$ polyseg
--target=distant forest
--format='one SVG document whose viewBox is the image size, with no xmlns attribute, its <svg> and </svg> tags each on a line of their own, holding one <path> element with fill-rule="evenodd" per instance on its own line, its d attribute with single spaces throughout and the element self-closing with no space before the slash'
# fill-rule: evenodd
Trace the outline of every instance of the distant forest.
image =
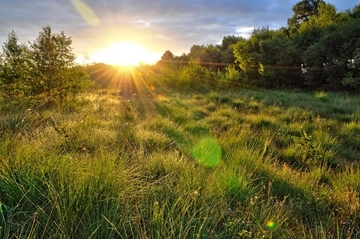
<svg viewBox="0 0 360 239">
<path fill-rule="evenodd" d="M 266 27 L 254 29 L 249 39 L 232 35 L 223 37 L 221 45 L 193 45 L 187 55 L 175 56 L 170 50 L 164 53 L 159 63 L 168 63 L 185 64 L 191 61 L 198 60 L 202 66 L 210 69 L 223 71 L 232 66 L 241 71 L 241 79 L 238 79 L 244 83 L 260 87 L 275 88 L 287 88 L 291 87 L 302 88 L 332 90 L 360 90 L 360 4 L 346 11 L 337 12 L 334 6 L 321 0 L 302 0 L 292 7 L 293 16 L 288 19 L 288 25 L 276 30 Z"/>
</svg>

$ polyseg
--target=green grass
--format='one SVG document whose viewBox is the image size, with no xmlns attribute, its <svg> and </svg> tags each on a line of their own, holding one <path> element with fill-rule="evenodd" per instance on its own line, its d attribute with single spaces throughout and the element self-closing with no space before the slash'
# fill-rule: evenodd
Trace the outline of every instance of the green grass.
<svg viewBox="0 0 360 239">
<path fill-rule="evenodd" d="M 10 110 L 7 105 L 1 106 L 0 132 L 0 238 L 358 238 L 360 234 L 360 96 L 341 93 L 276 91 L 244 89 L 230 92 L 182 93 L 170 91 L 125 99 L 115 92 L 101 91 L 84 95 L 84 102 L 78 106 L 74 105 L 71 110 L 31 109 Z M 208 152 L 221 155 L 220 161 L 215 157 Z"/>
</svg>

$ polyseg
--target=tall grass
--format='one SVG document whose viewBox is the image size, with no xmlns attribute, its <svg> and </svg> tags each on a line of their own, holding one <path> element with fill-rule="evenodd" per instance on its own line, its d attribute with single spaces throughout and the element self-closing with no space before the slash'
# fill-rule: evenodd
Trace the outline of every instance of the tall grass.
<svg viewBox="0 0 360 239">
<path fill-rule="evenodd" d="M 360 179 L 359 160 L 360 151 L 359 96 L 341 93 L 269 91 L 247 90 L 228 92 L 190 93 L 163 92 L 155 94 L 124 99 L 116 92 L 99 91 L 85 95 L 86 102 L 69 110 L 31 109 L 8 110 L 6 106 L 2 107 L 0 123 L 0 237 L 5 238 L 356 238 L 360 236 Z M 221 161 L 211 168 L 194 159 L 194 148 L 201 152 L 201 147 L 211 151 L 214 145 L 203 145 L 204 139 L 209 139 L 221 148 Z"/>
</svg>

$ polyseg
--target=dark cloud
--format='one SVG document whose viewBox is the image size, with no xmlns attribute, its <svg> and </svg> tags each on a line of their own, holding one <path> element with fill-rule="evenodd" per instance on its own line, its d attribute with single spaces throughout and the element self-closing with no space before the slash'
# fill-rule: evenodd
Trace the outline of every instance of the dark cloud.
<svg viewBox="0 0 360 239">
<path fill-rule="evenodd" d="M 240 35 L 245 36 L 249 35 L 253 28 L 268 26 L 272 28 L 278 28 L 287 24 L 287 20 L 292 14 L 291 8 L 299 1 L 295 0 L 254 0 L 250 1 L 242 0 L 149 0 L 83 0 L 93 11 L 98 16 L 98 26 L 93 26 L 86 22 L 75 8 L 71 0 L 2 0 L 0 11 L 0 42 L 5 42 L 10 31 L 14 29 L 21 42 L 33 41 L 44 26 L 48 24 L 57 32 L 62 30 L 73 39 L 75 54 L 81 54 L 103 48 L 107 43 L 124 38 L 134 37 L 143 44 L 149 43 L 155 51 L 163 52 L 166 50 L 170 50 L 177 54 L 188 51 L 193 44 L 218 44 L 225 35 Z M 333 4 L 339 10 L 343 11 L 353 8 L 360 1 L 348 0 L 330 0 L 325 2 Z"/>
</svg>

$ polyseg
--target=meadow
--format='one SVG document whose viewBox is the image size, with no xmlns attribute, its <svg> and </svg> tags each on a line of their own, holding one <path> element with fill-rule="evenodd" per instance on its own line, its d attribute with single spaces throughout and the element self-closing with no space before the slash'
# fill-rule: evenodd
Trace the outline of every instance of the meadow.
<svg viewBox="0 0 360 239">
<path fill-rule="evenodd" d="M 59 109 L 40 107 L 29 108 L 3 104 L 0 108 L 0 238 L 277 238 L 360 238 L 360 96 L 346 93 L 316 92 L 304 92 L 293 90 L 267 90 L 243 89 L 203 92 L 154 89 L 145 94 L 137 94 L 124 98 L 115 90 L 99 90 L 83 94 L 81 103 Z"/>
</svg>

